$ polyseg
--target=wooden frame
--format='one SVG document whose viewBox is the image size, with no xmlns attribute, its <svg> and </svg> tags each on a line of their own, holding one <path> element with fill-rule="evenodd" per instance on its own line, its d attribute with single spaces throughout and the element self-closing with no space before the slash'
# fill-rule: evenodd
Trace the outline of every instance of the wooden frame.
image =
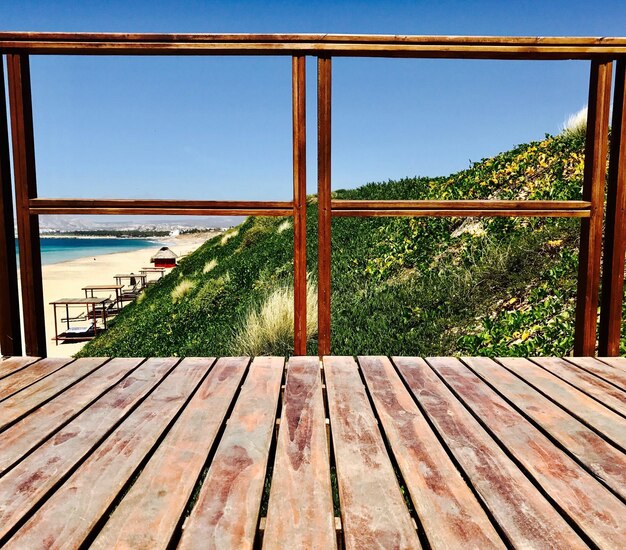
<svg viewBox="0 0 626 550">
<path fill-rule="evenodd" d="M 318 57 L 318 354 L 330 354 L 331 222 L 332 216 L 512 216 L 552 216 L 581 218 L 581 244 L 575 346 L 577 355 L 594 355 L 595 347 L 604 201 L 604 171 L 606 167 L 612 62 L 617 59 L 616 108 L 614 114 L 605 246 L 603 308 L 601 319 L 600 351 L 611 356 L 619 349 L 625 239 L 623 230 L 625 205 L 624 176 L 624 65 L 626 57 L 626 38 L 568 37 L 457 37 L 389 35 L 193 34 L 55 33 L 0 32 L 0 53 L 7 57 L 22 286 L 26 354 L 42 356 L 46 355 L 38 223 L 39 214 L 233 215 L 294 216 L 294 353 L 306 354 L 306 140 L 305 55 Z M 28 55 L 53 55 L 264 55 L 292 57 L 293 164 L 293 201 L 240 201 L 55 199 L 37 197 Z M 591 61 L 587 147 L 583 201 L 331 201 L 331 62 L 336 56 L 479 59 L 574 59 Z M 10 176 L 6 159 L 8 147 L 2 140 L 3 126 L 0 118 L 0 183 L 2 190 L 0 237 L 0 305 L 10 313 L 11 322 L 0 327 L 0 345 L 9 346 L 5 333 L 14 339 L 19 330 L 10 243 L 11 213 L 7 207 L 6 179 Z M 20 353 L 20 347 L 6 348 L 11 353 Z"/>
<path fill-rule="evenodd" d="M 306 355 L 307 333 L 307 277 L 306 254 L 306 95 L 306 68 L 304 56 L 294 56 L 292 60 L 292 98 L 293 120 L 293 207 L 294 229 L 294 355 Z"/>
<path fill-rule="evenodd" d="M 332 213 L 331 198 L 331 114 L 332 62 L 330 57 L 319 57 L 318 62 L 318 355 L 330 355 L 330 316 L 331 294 L 331 217 Z"/>
<path fill-rule="evenodd" d="M 626 122 L 624 118 L 626 114 L 626 59 L 619 59 L 616 65 L 609 167 L 607 187 L 607 203 L 602 285 L 601 310 L 599 333 L 599 345 L 598 354 L 604 356 L 618 356 L 620 348 L 623 297 L 624 291 L 624 264 L 626 244 Z"/>
<path fill-rule="evenodd" d="M 22 355 L 21 334 L 21 322 L 20 318 L 14 226 L 13 204 L 11 178 L 7 112 L 7 106 L 5 93 L 4 64 L 0 55 L 0 352 L 5 355 Z"/>
<path fill-rule="evenodd" d="M 27 355 L 46 356 L 46 345 L 45 326 L 38 216 L 29 211 L 29 200 L 35 198 L 37 194 L 30 77 L 29 58 L 23 54 L 7 55 L 8 79 L 10 98 L 11 126 L 13 142 L 13 156 L 17 217 L 24 326 L 25 351 Z"/>
<path fill-rule="evenodd" d="M 590 78 L 583 192 L 583 200 L 592 202 L 590 217 L 581 221 L 581 238 L 579 258 L 578 283 L 574 351 L 575 355 L 594 355 L 596 347 L 596 331 L 602 243 L 603 214 L 610 105 L 612 65 L 610 61 L 592 61 Z"/>
</svg>

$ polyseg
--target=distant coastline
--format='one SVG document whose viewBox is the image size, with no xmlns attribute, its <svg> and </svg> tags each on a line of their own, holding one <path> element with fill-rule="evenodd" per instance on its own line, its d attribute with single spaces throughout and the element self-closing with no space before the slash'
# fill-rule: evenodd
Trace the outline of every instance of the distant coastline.
<svg viewBox="0 0 626 550">
<path fill-rule="evenodd" d="M 156 236 L 126 236 L 105 234 L 101 235 L 78 235 L 69 233 L 67 234 L 44 234 L 40 235 L 40 239 L 63 239 L 67 238 L 84 240 L 97 239 L 125 239 L 153 241 L 154 239 L 163 238 Z M 169 236 L 167 235 L 163 237 Z"/>
<path fill-rule="evenodd" d="M 127 252 L 161 246 L 161 241 L 149 238 L 133 238 L 82 236 L 78 237 L 66 236 L 46 236 L 40 237 L 42 264 L 46 265 L 75 260 L 82 258 L 93 257 L 122 252 Z"/>
<path fill-rule="evenodd" d="M 123 252 L 128 252 L 166 245 L 179 236 L 192 237 L 196 235 L 201 235 L 206 239 L 220 233 L 220 229 L 194 229 L 180 231 L 141 229 L 99 230 L 56 231 L 42 233 L 40 237 L 42 264 L 47 265 L 75 260 L 79 259 Z M 19 256 L 18 242 L 16 238 L 16 251 Z"/>
</svg>

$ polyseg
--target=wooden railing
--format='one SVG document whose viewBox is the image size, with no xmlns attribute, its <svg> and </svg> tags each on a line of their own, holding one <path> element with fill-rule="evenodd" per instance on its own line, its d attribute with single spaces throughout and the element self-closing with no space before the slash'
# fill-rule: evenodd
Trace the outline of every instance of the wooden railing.
<svg viewBox="0 0 626 550">
<path fill-rule="evenodd" d="M 0 33 L 0 52 L 7 60 L 15 193 L 20 256 L 25 353 L 45 357 L 46 353 L 38 215 L 46 214 L 233 215 L 294 216 L 294 354 L 306 354 L 306 185 L 305 58 L 313 55 L 318 61 L 318 354 L 330 354 L 331 246 L 331 220 L 333 216 L 449 216 L 462 217 L 509 216 L 580 217 L 581 233 L 574 354 L 595 355 L 600 281 L 602 277 L 602 300 L 598 352 L 602 355 L 617 355 L 619 350 L 624 274 L 626 191 L 626 139 L 625 108 L 626 38 L 441 37 L 435 36 L 169 34 L 36 33 Z M 256 201 L 111 200 L 38 198 L 37 193 L 29 63 L 29 55 L 257 55 L 292 56 L 293 154 L 293 200 L 284 202 Z M 571 59 L 591 61 L 583 198 L 578 201 L 344 201 L 331 199 L 331 152 L 332 56 L 363 57 L 556 60 Z M 6 355 L 22 354 L 17 282 L 6 103 L 3 84 L 0 91 L 0 349 Z M 601 270 L 611 87 L 614 60 L 616 64 L 610 158 L 606 203 L 607 207 L 603 265 Z"/>
</svg>

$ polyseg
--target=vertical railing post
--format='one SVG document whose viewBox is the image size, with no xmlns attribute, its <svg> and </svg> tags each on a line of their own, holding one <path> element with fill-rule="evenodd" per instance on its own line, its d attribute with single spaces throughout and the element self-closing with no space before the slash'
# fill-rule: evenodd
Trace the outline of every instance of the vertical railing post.
<svg viewBox="0 0 626 550">
<path fill-rule="evenodd" d="M 306 68 L 304 56 L 293 56 L 292 61 L 293 151 L 293 205 L 294 231 L 294 355 L 306 355 L 307 335 L 307 277 L 306 254 L 306 99 L 305 95 L 306 85 Z"/>
<path fill-rule="evenodd" d="M 21 326 L 19 304 L 13 208 L 8 131 L 7 106 L 5 89 L 3 55 L 0 55 L 0 355 L 22 355 Z"/>
<path fill-rule="evenodd" d="M 29 57 L 23 54 L 10 54 L 8 58 L 8 76 L 12 135 L 18 235 L 19 244 L 25 343 L 26 354 L 36 356 L 46 356 L 46 343 L 40 246 L 38 216 L 29 214 L 29 200 L 37 195 L 36 183 L 32 109 L 30 80 Z"/>
<path fill-rule="evenodd" d="M 595 356 L 598 299 L 600 280 L 604 193 L 605 186 L 611 87 L 612 62 L 593 60 L 591 64 L 588 111 L 585 152 L 585 163 L 583 189 L 583 200 L 591 202 L 590 217 L 581 219 L 581 236 L 579 260 L 574 354 L 578 356 Z"/>
<path fill-rule="evenodd" d="M 626 91 L 625 83 L 626 77 L 626 59 L 622 58 L 617 61 L 613 99 L 613 107 L 607 192 L 607 204 L 604 249 L 598 354 L 602 356 L 619 356 L 622 316 L 622 306 L 624 290 L 624 273 L 626 242 Z"/>
<path fill-rule="evenodd" d="M 318 193 L 318 356 L 330 355 L 331 295 L 331 147 L 331 85 L 332 69 L 330 57 L 318 57 Z"/>
</svg>

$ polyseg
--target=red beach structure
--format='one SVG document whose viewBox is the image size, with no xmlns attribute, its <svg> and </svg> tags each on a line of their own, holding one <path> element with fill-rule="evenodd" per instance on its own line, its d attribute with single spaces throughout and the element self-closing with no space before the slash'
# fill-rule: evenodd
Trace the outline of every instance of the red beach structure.
<svg viewBox="0 0 626 550">
<path fill-rule="evenodd" d="M 177 264 L 177 257 L 179 256 L 167 247 L 162 247 L 149 261 L 154 264 L 154 267 L 165 268 L 174 268 Z"/>
</svg>

